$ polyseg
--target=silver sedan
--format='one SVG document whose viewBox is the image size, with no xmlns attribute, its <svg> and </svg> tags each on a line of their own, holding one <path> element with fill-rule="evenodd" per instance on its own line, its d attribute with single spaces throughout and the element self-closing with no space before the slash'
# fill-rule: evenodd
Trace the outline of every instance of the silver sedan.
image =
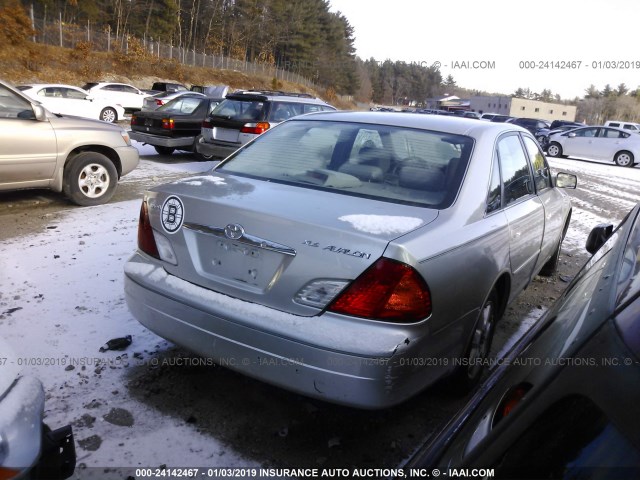
<svg viewBox="0 0 640 480">
<path fill-rule="evenodd" d="M 637 159 L 640 159 L 640 135 L 616 128 L 596 126 L 574 129 L 564 133 L 556 133 L 549 136 L 547 151 L 550 156 L 568 156 L 588 159 L 612 161 L 622 167 L 633 167 Z"/>
<path fill-rule="evenodd" d="M 576 177 L 561 173 L 554 179 L 534 137 L 518 126 L 447 117 L 375 112 L 335 112 L 304 115 L 282 123 L 231 155 L 208 174 L 157 187 L 146 193 L 141 208 L 137 251 L 124 267 L 127 305 L 138 320 L 157 334 L 229 368 L 305 395 L 361 408 L 383 408 L 402 402 L 449 374 L 456 386 L 467 388 L 479 381 L 496 324 L 507 307 L 538 273 L 554 273 L 571 212 L 569 197 L 557 187 L 576 187 Z"/>
</svg>

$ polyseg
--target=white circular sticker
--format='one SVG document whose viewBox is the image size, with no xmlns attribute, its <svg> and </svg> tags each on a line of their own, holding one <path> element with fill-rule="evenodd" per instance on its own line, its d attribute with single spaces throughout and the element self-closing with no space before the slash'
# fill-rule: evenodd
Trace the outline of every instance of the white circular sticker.
<svg viewBox="0 0 640 480">
<path fill-rule="evenodd" d="M 164 230 L 170 234 L 176 233 L 182 225 L 184 217 L 184 207 L 182 202 L 177 196 L 169 196 L 163 204 L 161 212 L 161 223 Z"/>
</svg>

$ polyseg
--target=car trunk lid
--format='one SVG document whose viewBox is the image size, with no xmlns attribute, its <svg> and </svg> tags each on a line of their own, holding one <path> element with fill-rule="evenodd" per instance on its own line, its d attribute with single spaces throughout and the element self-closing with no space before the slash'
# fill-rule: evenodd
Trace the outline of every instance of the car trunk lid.
<svg viewBox="0 0 640 480">
<path fill-rule="evenodd" d="M 389 242 L 395 238 L 431 222 L 437 217 L 437 210 L 395 204 L 391 216 L 388 203 L 313 189 L 214 173 L 209 175 L 187 179 L 162 188 L 149 198 L 152 226 L 170 240 L 177 258 L 177 266 L 166 264 L 165 270 L 199 286 L 296 314 L 314 315 L 319 309 L 297 304 L 293 299 L 304 286 L 317 279 L 353 280 L 382 256 Z M 170 202 L 179 203 L 173 210 L 183 217 L 167 218 Z M 167 233 L 181 221 L 181 227 L 173 233 Z"/>
</svg>

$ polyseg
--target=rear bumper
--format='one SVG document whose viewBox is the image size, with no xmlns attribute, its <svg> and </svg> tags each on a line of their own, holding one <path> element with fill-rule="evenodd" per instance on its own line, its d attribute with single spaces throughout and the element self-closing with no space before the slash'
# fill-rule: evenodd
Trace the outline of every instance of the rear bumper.
<svg viewBox="0 0 640 480">
<path fill-rule="evenodd" d="M 322 318 L 328 314 L 312 317 L 302 317 L 286 314 L 201 288 L 166 273 L 162 267 L 152 266 L 141 254 L 135 254 L 125 268 L 125 291 L 128 307 L 138 321 L 157 334 L 201 356 L 213 359 L 217 364 L 297 393 L 335 403 L 366 409 L 386 408 L 405 401 L 447 373 L 446 367 L 418 368 L 410 361 L 419 355 L 415 348 L 424 348 L 426 344 L 412 341 L 415 337 L 401 330 L 387 334 L 373 334 L 368 324 L 357 329 L 347 325 L 338 331 L 332 321 Z M 145 271 L 141 266 L 151 267 Z"/>
<path fill-rule="evenodd" d="M 189 150 L 194 144 L 195 140 L 195 136 L 183 137 L 167 137 L 134 131 L 132 129 L 129 133 L 131 139 L 144 143 L 156 146 L 171 147 L 177 148 L 182 147 L 190 147 Z"/>
<path fill-rule="evenodd" d="M 203 141 L 202 136 L 196 144 L 196 151 L 201 154 L 207 156 L 211 156 L 221 158 L 225 158 L 239 149 L 243 145 L 237 144 L 210 143 Z"/>
</svg>

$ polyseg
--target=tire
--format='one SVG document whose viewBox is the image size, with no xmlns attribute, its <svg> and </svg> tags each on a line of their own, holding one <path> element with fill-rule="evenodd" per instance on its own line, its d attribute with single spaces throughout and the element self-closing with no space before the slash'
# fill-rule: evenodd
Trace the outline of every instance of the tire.
<svg viewBox="0 0 640 480">
<path fill-rule="evenodd" d="M 175 150 L 175 148 L 171 147 L 158 146 L 154 146 L 155 149 L 158 154 L 165 155 L 171 155 Z"/>
<path fill-rule="evenodd" d="M 549 277 L 556 273 L 559 264 L 559 260 L 561 251 L 561 247 L 567 231 L 569 225 L 570 215 L 566 221 L 560 238 L 557 247 L 552 256 L 543 266 L 538 274 L 541 276 Z"/>
<path fill-rule="evenodd" d="M 110 107 L 106 107 L 101 111 L 100 116 L 100 120 L 110 123 L 115 123 L 118 119 L 116 110 Z"/>
<path fill-rule="evenodd" d="M 450 379 L 451 386 L 453 390 L 459 393 L 466 393 L 478 384 L 484 371 L 485 361 L 489 354 L 496 324 L 499 318 L 499 296 L 494 288 L 490 293 L 481 310 L 472 334 L 472 336 L 466 351 L 463 365 L 459 366 Z"/>
<path fill-rule="evenodd" d="M 63 189 L 68 198 L 78 205 L 85 206 L 99 205 L 108 202 L 114 194 L 118 178 L 118 173 L 112 161 L 104 155 L 97 152 L 82 152 L 69 161 L 64 170 Z"/>
<path fill-rule="evenodd" d="M 614 162 L 619 166 L 624 167 L 633 167 L 634 163 L 634 158 L 632 153 L 627 151 L 621 151 L 616 154 L 614 158 Z"/>
<path fill-rule="evenodd" d="M 561 157 L 562 155 L 562 149 L 561 145 L 556 142 L 552 142 L 548 145 L 547 150 L 547 152 L 550 156 L 555 157 Z"/>
<path fill-rule="evenodd" d="M 200 141 L 201 136 L 197 136 L 195 140 L 192 150 L 193 156 L 199 161 L 209 161 L 215 158 L 214 155 L 209 155 L 203 154 L 197 151 L 197 147 Z"/>
</svg>

